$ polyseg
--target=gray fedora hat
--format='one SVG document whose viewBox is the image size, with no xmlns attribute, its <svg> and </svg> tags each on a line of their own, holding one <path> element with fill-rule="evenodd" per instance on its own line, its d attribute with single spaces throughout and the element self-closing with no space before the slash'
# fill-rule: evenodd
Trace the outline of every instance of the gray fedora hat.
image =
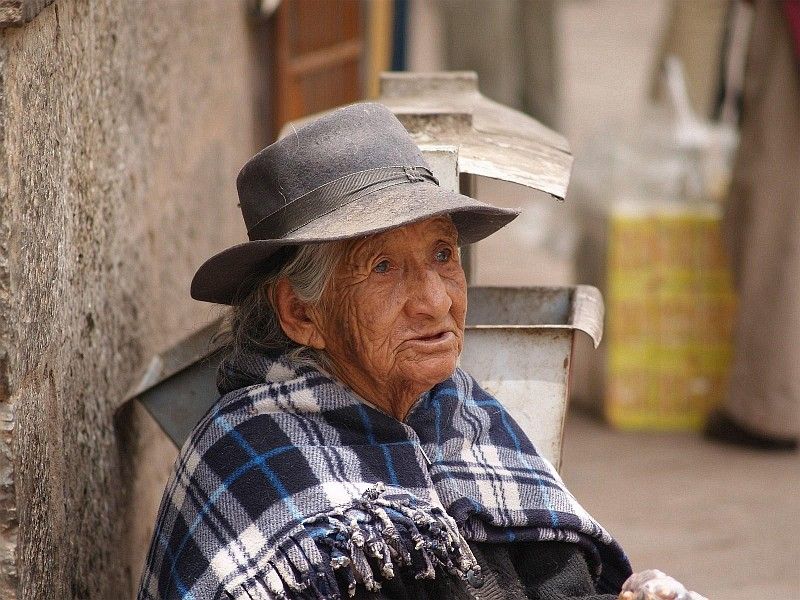
<svg viewBox="0 0 800 600">
<path fill-rule="evenodd" d="M 240 205 L 250 241 L 228 248 L 205 261 L 196 272 L 191 285 L 191 296 L 198 300 L 230 305 L 252 288 L 258 276 L 276 267 L 283 248 L 305 244 L 361 237 L 448 213 L 457 228 L 461 245 L 478 241 L 506 225 L 518 215 L 518 211 L 498 208 L 463 195 L 441 188 L 415 143 L 395 116 L 383 105 L 375 103 L 357 103 L 334 111 L 302 127 L 262 150 L 245 164 L 237 178 Z"/>
</svg>

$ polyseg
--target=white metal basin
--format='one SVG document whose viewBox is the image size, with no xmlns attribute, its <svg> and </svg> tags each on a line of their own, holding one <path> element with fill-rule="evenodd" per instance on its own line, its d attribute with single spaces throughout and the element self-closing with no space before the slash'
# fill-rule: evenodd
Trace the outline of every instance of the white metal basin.
<svg viewBox="0 0 800 600">
<path fill-rule="evenodd" d="M 535 443 L 539 451 L 558 468 L 560 461 L 562 431 L 567 403 L 572 345 L 576 329 L 586 332 L 598 345 L 602 332 L 603 304 L 599 291 L 588 286 L 553 288 L 490 288 L 470 287 L 467 329 L 461 364 L 481 385 L 500 400 Z M 174 443 L 180 446 L 203 415 L 216 400 L 215 373 L 221 358 L 211 341 L 217 325 L 211 324 L 152 360 L 146 372 L 128 399 L 141 402 Z"/>
<path fill-rule="evenodd" d="M 586 332 L 597 346 L 602 334 L 603 312 L 602 297 L 598 289 L 588 286 L 549 288 L 540 287 L 520 288 L 470 288 L 466 338 L 461 364 L 486 390 L 499 399 L 532 440 L 540 453 L 558 468 L 560 464 L 563 428 L 569 392 L 569 378 L 573 341 L 577 329 Z"/>
</svg>

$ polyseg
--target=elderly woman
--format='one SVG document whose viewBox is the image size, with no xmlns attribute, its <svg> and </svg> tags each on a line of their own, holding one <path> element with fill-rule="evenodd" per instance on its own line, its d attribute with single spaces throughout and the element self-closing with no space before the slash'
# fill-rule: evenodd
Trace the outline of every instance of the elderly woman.
<svg viewBox="0 0 800 600">
<path fill-rule="evenodd" d="M 582 599 L 692 598 L 653 591 L 666 580 L 650 573 L 629 579 L 630 565 L 616 541 L 575 502 L 550 464 L 541 457 L 501 405 L 456 366 L 463 345 L 467 299 L 465 278 L 457 247 L 482 239 L 510 222 L 516 214 L 440 188 L 412 140 L 391 113 L 378 104 L 357 104 L 331 113 L 265 149 L 245 165 L 236 182 L 250 241 L 226 250 L 203 263 L 192 284 L 193 298 L 233 306 L 228 321 L 229 354 L 218 373 L 221 397 L 184 446 L 164 496 L 140 590 L 139 599 L 401 598 Z"/>
</svg>

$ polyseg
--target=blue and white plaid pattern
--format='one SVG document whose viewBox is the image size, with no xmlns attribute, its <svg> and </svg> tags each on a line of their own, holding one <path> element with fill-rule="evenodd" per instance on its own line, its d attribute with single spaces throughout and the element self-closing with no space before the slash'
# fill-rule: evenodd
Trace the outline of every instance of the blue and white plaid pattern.
<svg viewBox="0 0 800 600">
<path fill-rule="evenodd" d="M 399 568 L 411 569 L 417 576 L 429 578 L 446 571 L 461 577 L 477 568 L 466 541 L 567 540 L 583 545 L 605 587 L 618 589 L 631 570 L 621 548 L 574 500 L 551 465 L 538 455 L 526 436 L 501 406 L 460 369 L 416 404 L 404 424 L 372 407 L 321 372 L 251 354 L 228 366 L 227 373 L 239 388 L 226 394 L 201 422 L 183 448 L 166 489 L 141 582 L 138 600 L 207 599 L 339 598 L 353 592 L 358 584 L 374 591 Z"/>
</svg>

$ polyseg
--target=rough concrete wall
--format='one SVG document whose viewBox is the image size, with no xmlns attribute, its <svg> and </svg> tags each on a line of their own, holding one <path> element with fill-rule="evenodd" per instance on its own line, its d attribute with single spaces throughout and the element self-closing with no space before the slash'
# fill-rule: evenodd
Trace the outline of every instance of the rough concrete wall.
<svg viewBox="0 0 800 600">
<path fill-rule="evenodd" d="M 0 353 L 0 598 L 121 598 L 137 578 L 142 548 L 129 549 L 132 537 L 148 538 L 158 498 L 125 496 L 131 479 L 141 478 L 142 457 L 131 463 L 114 430 L 112 416 L 143 360 L 212 316 L 212 310 L 188 299 L 188 283 L 200 260 L 244 235 L 232 184 L 239 167 L 261 142 L 254 106 L 261 65 L 254 58 L 257 43 L 243 3 L 212 0 L 57 0 L 24 27 L 3 31 L 0 46 Z M 148 450 L 149 476 L 163 483 L 171 456 L 135 435 L 132 447 Z"/>
<path fill-rule="evenodd" d="M 0 26 L 17 26 L 26 23 L 32 19 L 49 4 L 55 0 L 0 0 Z"/>
</svg>

